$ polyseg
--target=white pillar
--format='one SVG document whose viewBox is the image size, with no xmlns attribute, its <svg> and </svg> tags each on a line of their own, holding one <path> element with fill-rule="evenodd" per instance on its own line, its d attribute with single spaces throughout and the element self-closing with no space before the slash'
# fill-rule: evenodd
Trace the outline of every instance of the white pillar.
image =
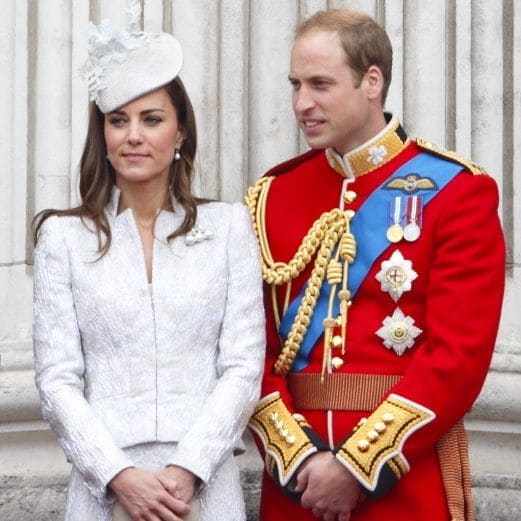
<svg viewBox="0 0 521 521">
<path fill-rule="evenodd" d="M 297 4 L 292 2 L 281 2 L 275 0 L 250 3 L 250 72 L 249 82 L 250 86 L 249 121 L 250 135 L 249 170 L 251 178 L 257 178 L 276 163 L 294 156 L 298 151 L 298 132 L 291 105 L 291 90 L 288 80 L 290 54 L 298 11 Z"/>
<path fill-rule="evenodd" d="M 328 8 L 328 4 L 327 0 L 301 0 L 299 3 L 299 20 L 304 19 L 309 17 L 313 14 L 318 11 L 325 10 Z"/>
<path fill-rule="evenodd" d="M 28 127 L 30 123 L 28 116 L 28 8 L 27 2 L 17 2 L 9 0 L 15 7 L 14 33 L 15 37 L 14 48 L 14 97 L 13 104 L 15 116 L 12 120 L 12 126 L 9 133 L 13 135 L 13 161 L 11 168 L 13 183 L 13 204 L 12 213 L 13 219 L 12 223 L 13 237 L 13 256 L 15 264 L 23 267 L 25 263 L 32 245 L 32 238 L 30 232 L 28 235 L 28 222 L 32 220 L 32 215 L 27 215 L 28 169 Z"/>
<path fill-rule="evenodd" d="M 12 264 L 14 259 L 13 254 L 13 196 L 14 184 L 13 176 L 15 164 L 13 164 L 14 138 L 13 132 L 4 128 L 0 140 L 0 156 L 2 160 L 2 171 L 0 175 L 0 242 L 2 246 L 0 250 L 0 266 Z M 10 1 L 4 3 L 2 15 L 0 19 L 0 69 L 2 73 L 0 77 L 0 112 L 4 121 L 9 125 L 14 121 L 15 53 L 15 8 L 14 1 Z"/>
<path fill-rule="evenodd" d="M 392 79 L 385 105 L 386 109 L 391 112 L 401 120 L 403 119 L 404 64 L 404 30 L 403 25 L 404 15 L 402 2 L 392 1 L 386 1 L 384 8 L 384 21 L 385 29 L 390 39 L 393 50 L 393 58 Z"/>
<path fill-rule="evenodd" d="M 88 2 L 72 2 L 72 32 L 71 67 L 71 112 L 70 116 L 71 126 L 70 169 L 71 173 L 70 180 L 71 206 L 79 203 L 79 164 L 83 150 L 88 126 L 88 91 L 86 83 L 82 75 L 81 70 L 87 58 L 88 52 L 88 40 L 89 6 Z"/>
<path fill-rule="evenodd" d="M 454 147 L 456 151 L 464 157 L 470 158 L 472 154 L 471 148 L 472 118 L 472 80 L 471 39 L 472 29 L 471 4 L 466 2 L 455 2 L 455 35 L 454 64 L 455 88 L 454 97 L 455 101 L 454 128 Z"/>
<path fill-rule="evenodd" d="M 248 53 L 249 46 L 248 31 L 249 8 L 247 2 L 237 2 L 233 0 L 222 0 L 220 13 L 221 23 L 219 82 L 220 89 L 219 118 L 220 123 L 219 138 L 220 147 L 219 154 L 220 191 L 219 198 L 230 201 L 240 200 L 245 193 L 248 185 L 254 180 L 249 177 L 247 160 L 248 142 Z"/>
<path fill-rule="evenodd" d="M 346 8 L 357 11 L 363 12 L 373 17 L 376 17 L 377 0 L 329 0 L 329 9 L 339 9 Z"/>
<path fill-rule="evenodd" d="M 503 50 L 502 46 L 503 34 L 503 13 L 494 0 L 475 0 L 472 4 L 472 154 L 473 160 L 483 165 L 496 180 L 501 188 L 503 179 Z"/>
<path fill-rule="evenodd" d="M 405 35 L 404 50 L 404 66 L 405 78 L 404 101 L 404 120 L 406 127 L 411 135 L 424 137 L 441 146 L 445 146 L 445 130 L 446 122 L 445 115 L 446 105 L 445 101 L 446 91 L 445 75 L 446 71 L 446 58 L 445 54 L 446 40 L 445 11 L 446 7 L 444 0 L 428 3 L 428 8 L 419 8 L 415 2 L 405 3 L 404 30 Z"/>
<path fill-rule="evenodd" d="M 513 125 L 513 150 L 512 157 L 513 173 L 512 186 L 513 190 L 512 197 L 512 227 L 513 233 L 512 256 L 512 261 L 520 275 L 521 280 L 521 170 L 519 165 L 521 165 L 521 53 L 521 7 L 518 2 L 513 2 L 513 48 L 512 52 L 513 60 L 513 115 L 512 119 Z M 521 331 L 519 334 L 519 341 L 521 344 Z"/>
<path fill-rule="evenodd" d="M 196 164 L 197 178 L 196 191 L 207 197 L 218 198 L 220 193 L 219 168 L 219 95 L 218 90 L 219 36 L 220 13 L 218 0 L 172 0 L 172 32 L 179 40 L 184 50 L 184 63 L 180 75 L 186 87 L 195 110 L 198 130 L 198 150 Z"/>
<path fill-rule="evenodd" d="M 99 21 L 106 19 L 109 19 L 113 26 L 126 27 L 126 21 L 127 23 L 126 14 L 127 0 L 92 0 L 92 3 L 96 2 L 98 7 Z"/>
<path fill-rule="evenodd" d="M 70 82 L 71 66 L 71 3 L 67 1 L 50 0 L 38 3 L 37 18 L 38 23 L 37 38 L 35 104 L 34 158 L 35 178 L 35 211 L 50 207 L 67 207 L 70 203 L 70 155 L 71 137 L 70 132 L 71 86 Z"/>
<path fill-rule="evenodd" d="M 145 31 L 150 32 L 154 32 L 158 33 L 163 31 L 163 0 L 147 0 L 144 4 L 144 21 L 143 25 Z"/>
</svg>

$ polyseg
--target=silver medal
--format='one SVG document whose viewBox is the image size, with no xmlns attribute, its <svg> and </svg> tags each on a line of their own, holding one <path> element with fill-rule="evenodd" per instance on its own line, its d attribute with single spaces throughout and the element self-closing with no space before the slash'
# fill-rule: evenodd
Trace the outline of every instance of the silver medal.
<svg viewBox="0 0 521 521">
<path fill-rule="evenodd" d="M 409 242 L 413 242 L 417 240 L 420 236 L 421 231 L 419 226 L 415 223 L 411 222 L 404 227 L 403 234 L 405 240 Z"/>
</svg>

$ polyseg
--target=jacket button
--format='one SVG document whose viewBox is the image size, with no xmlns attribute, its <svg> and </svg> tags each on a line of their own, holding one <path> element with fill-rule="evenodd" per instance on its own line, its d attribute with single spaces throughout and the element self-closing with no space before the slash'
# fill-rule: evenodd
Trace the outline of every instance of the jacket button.
<svg viewBox="0 0 521 521">
<path fill-rule="evenodd" d="M 368 451 L 370 445 L 368 441 L 366 440 L 360 440 L 357 446 L 359 451 L 362 452 L 367 452 L 367 449 Z"/>
</svg>

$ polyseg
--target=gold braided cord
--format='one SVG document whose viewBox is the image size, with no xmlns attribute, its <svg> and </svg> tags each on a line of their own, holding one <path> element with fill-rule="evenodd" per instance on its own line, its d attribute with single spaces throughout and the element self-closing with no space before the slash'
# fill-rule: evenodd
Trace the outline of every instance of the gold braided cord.
<svg viewBox="0 0 521 521">
<path fill-rule="evenodd" d="M 330 285 L 338 284 L 342 282 L 342 264 L 337 260 L 333 258 L 329 262 L 327 270 L 327 279 Z"/>
<path fill-rule="evenodd" d="M 346 229 L 346 233 L 342 236 L 339 249 L 340 251 L 340 255 L 344 261 L 343 266 L 342 289 L 338 292 L 338 297 L 340 301 L 340 315 L 341 337 L 342 341 L 341 350 L 342 357 L 345 355 L 348 314 L 349 305 L 350 305 L 351 294 L 348 288 L 349 265 L 353 263 L 356 255 L 356 242 L 354 236 L 349 229 Z"/>
<path fill-rule="evenodd" d="M 265 207 L 266 197 L 274 177 L 262 177 L 252 186 L 248 190 L 244 200 L 252 218 L 253 228 L 260 245 L 263 261 L 273 263 L 273 261 L 266 236 L 265 224 Z M 259 199 L 262 199 L 262 204 L 259 203 Z"/>
<path fill-rule="evenodd" d="M 276 373 L 284 375 L 288 373 L 300 349 L 301 344 L 307 332 L 320 292 L 323 282 L 327 276 L 334 288 L 341 283 L 343 278 L 347 278 L 346 270 L 338 260 L 339 253 L 345 264 L 352 263 L 356 253 L 356 244 L 353 236 L 349 230 L 349 223 L 353 213 L 336 208 L 322 214 L 314 223 L 302 241 L 296 253 L 288 263 L 274 262 L 269 245 L 265 223 L 267 195 L 274 177 L 264 177 L 248 190 L 245 201 L 252 218 L 254 230 L 258 239 L 262 258 L 263 279 L 267 283 L 276 286 L 289 283 L 301 273 L 316 255 L 314 266 L 308 284 L 289 333 L 274 368 Z M 276 300 L 276 295 L 272 290 L 272 297 L 276 322 L 280 326 L 280 317 Z M 335 321 L 329 311 L 328 318 L 333 325 L 325 329 L 332 330 Z M 333 250 L 339 244 L 336 259 L 332 259 Z M 284 313 L 287 306 L 287 292 L 284 307 Z M 345 336 L 345 324 L 343 324 L 343 336 Z M 333 291 L 330 300 L 334 298 Z"/>
<path fill-rule="evenodd" d="M 335 222 L 346 219 L 344 212 L 337 208 L 322 214 L 314 223 L 304 238 L 293 258 L 287 263 L 273 261 L 265 228 L 265 213 L 267 196 L 273 177 L 266 177 L 261 179 L 249 189 L 245 201 L 254 222 L 254 229 L 258 238 L 263 262 L 263 278 L 269 284 L 280 285 L 289 282 L 301 273 L 311 261 L 324 239 L 326 232 Z"/>
<path fill-rule="evenodd" d="M 308 328 L 318 299 L 323 282 L 326 276 L 327 268 L 334 249 L 346 226 L 346 220 L 340 211 L 340 218 L 333 222 L 326 232 L 318 253 L 315 262 L 308 284 L 294 320 L 293 324 L 276 363 L 274 367 L 275 373 L 284 375 L 288 373 L 300 349 L 300 347 Z"/>
</svg>

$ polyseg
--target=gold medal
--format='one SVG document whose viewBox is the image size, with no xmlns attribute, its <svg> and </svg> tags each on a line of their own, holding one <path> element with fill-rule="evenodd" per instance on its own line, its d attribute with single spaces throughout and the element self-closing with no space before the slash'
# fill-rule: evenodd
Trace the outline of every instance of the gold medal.
<svg viewBox="0 0 521 521">
<path fill-rule="evenodd" d="M 392 224 L 388 229 L 386 233 L 386 236 L 389 241 L 393 243 L 396 243 L 402 240 L 403 236 L 403 231 L 402 227 L 398 224 Z"/>
<path fill-rule="evenodd" d="M 396 243 L 402 240 L 403 236 L 403 229 L 401 225 L 402 217 L 402 201 L 400 196 L 396 196 L 391 200 L 390 215 L 390 225 L 386 232 L 386 236 L 388 240 L 392 243 Z"/>
</svg>

